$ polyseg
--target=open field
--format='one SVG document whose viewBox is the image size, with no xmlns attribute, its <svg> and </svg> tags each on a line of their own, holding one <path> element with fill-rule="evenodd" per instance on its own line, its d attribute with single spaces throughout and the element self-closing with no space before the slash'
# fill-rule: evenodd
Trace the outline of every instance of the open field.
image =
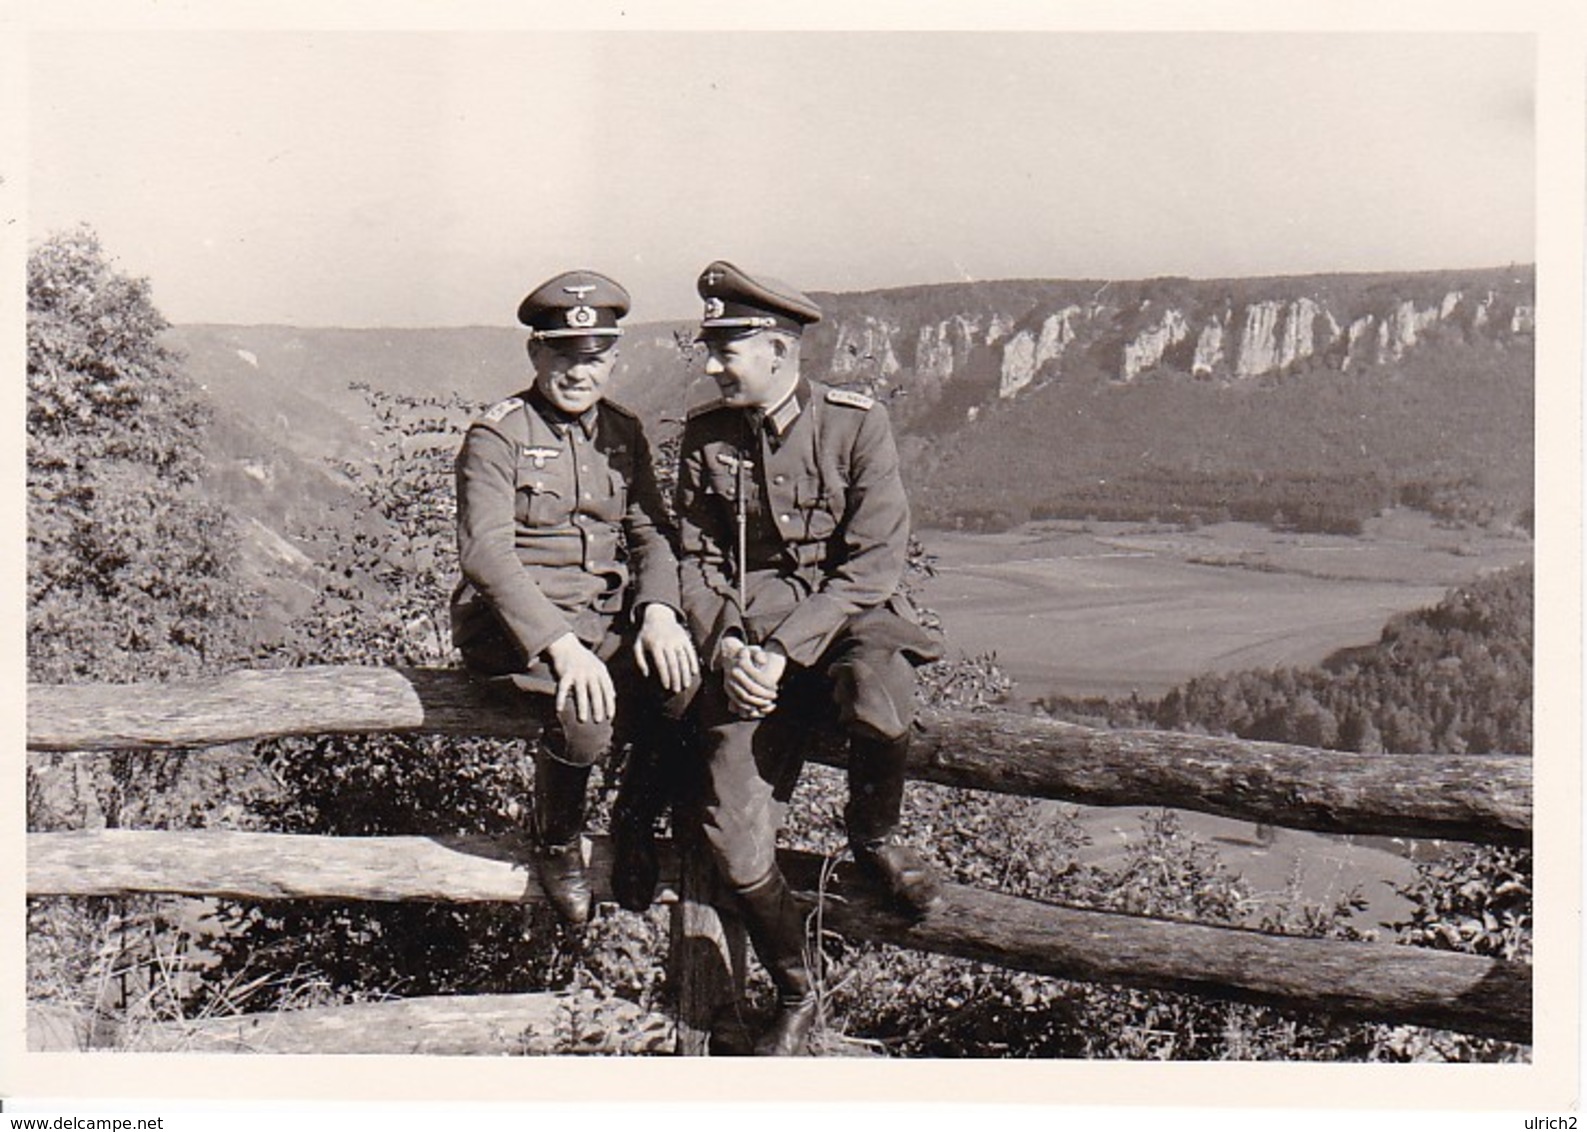
<svg viewBox="0 0 1587 1132">
<path fill-rule="evenodd" d="M 922 542 L 936 558 L 937 575 L 923 587 L 923 601 L 941 616 L 952 647 L 967 654 L 995 653 L 1002 668 L 1017 682 L 1014 698 L 1028 703 L 1051 693 L 1074 696 L 1157 696 L 1203 672 L 1318 663 L 1339 648 L 1372 643 L 1390 615 L 1435 604 L 1449 588 L 1491 569 L 1529 561 L 1533 544 L 1523 537 L 1441 529 L 1426 515 L 1399 510 L 1370 522 L 1361 537 L 1282 533 L 1248 524 L 1219 524 L 1192 531 L 1118 523 L 1034 523 L 998 536 L 922 531 Z"/>
<path fill-rule="evenodd" d="M 1336 649 L 1373 643 L 1390 615 L 1436 604 L 1447 590 L 1488 570 L 1529 561 L 1533 544 L 1526 538 L 1440 528 L 1427 515 L 1401 510 L 1371 521 L 1361 538 L 1275 532 L 1249 524 L 1222 524 L 1193 530 L 1125 524 L 1048 522 L 997 535 L 921 532 L 939 573 L 923 588 L 923 601 L 941 616 L 953 647 L 969 654 L 994 651 L 1002 668 L 1018 682 L 1012 698 L 1026 704 L 1047 694 L 1156 697 L 1200 672 L 1319 663 Z M 1251 823 L 1187 812 L 1181 815 L 1185 829 L 1214 845 L 1225 864 L 1245 878 L 1260 899 L 1281 900 L 1292 884 L 1307 901 L 1325 905 L 1356 888 L 1369 905 L 1353 921 L 1392 936 L 1383 926 L 1407 915 L 1411 906 L 1394 890 L 1415 880 L 1414 857 L 1430 848 L 1383 838 L 1351 838 L 1280 829 L 1258 831 Z M 1080 822 L 1092 840 L 1083 859 L 1096 864 L 1115 862 L 1141 833 L 1139 808 L 1076 807 Z"/>
</svg>

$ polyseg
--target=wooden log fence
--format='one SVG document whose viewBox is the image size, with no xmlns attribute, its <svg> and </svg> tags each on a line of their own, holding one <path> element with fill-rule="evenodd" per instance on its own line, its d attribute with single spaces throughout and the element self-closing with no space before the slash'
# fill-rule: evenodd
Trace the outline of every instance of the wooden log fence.
<svg viewBox="0 0 1587 1132">
<path fill-rule="evenodd" d="M 910 777 L 942 785 L 1098 805 L 1168 806 L 1317 832 L 1410 836 L 1520 846 L 1531 843 L 1531 759 L 1512 755 L 1426 755 L 1387 757 L 1168 732 L 1097 730 L 1013 712 L 978 713 L 926 712 L 911 754 Z M 205 747 L 262 738 L 329 733 L 419 733 L 458 736 L 520 737 L 535 721 L 460 670 L 318 667 L 246 672 L 181 684 L 29 686 L 28 748 L 41 751 L 146 750 Z M 839 766 L 842 752 L 823 748 L 815 758 Z"/>
<path fill-rule="evenodd" d="M 945 785 L 1090 804 L 1167 806 L 1322 832 L 1402 835 L 1514 846 L 1529 844 L 1532 825 L 1531 760 L 1515 755 L 1370 756 L 1174 733 L 1099 731 L 1012 712 L 926 713 L 912 756 L 910 777 Z M 1066 979 L 1180 992 L 1361 1020 L 1423 1025 L 1525 1043 L 1531 1035 L 1531 967 L 1479 956 L 1381 944 L 1304 938 L 1072 908 L 950 884 L 944 909 L 915 924 L 891 914 L 845 883 L 842 869 L 822 892 L 823 924 L 845 936 L 967 958 Z M 256 900 L 303 899 L 522 903 L 542 899 L 522 839 L 471 837 L 325 837 L 261 833 L 110 830 L 30 834 L 27 889 L 32 896 L 174 893 Z M 285 735 L 404 732 L 464 736 L 523 737 L 533 721 L 460 671 L 320 667 L 237 673 L 212 680 L 168 685 L 33 686 L 29 688 L 28 745 L 32 750 L 73 752 L 194 748 Z M 663 885 L 674 905 L 670 962 L 680 994 L 676 1049 L 685 1053 L 706 1053 L 713 1024 L 742 985 L 743 934 L 717 916 L 708 859 L 685 841 L 677 854 L 667 847 Z M 815 893 L 823 861 L 793 852 L 783 862 L 797 887 Z M 592 875 L 604 884 L 610 852 L 603 838 L 591 838 Z M 841 750 L 822 748 L 816 758 L 841 765 Z M 323 1022 L 294 1033 L 332 1032 L 339 1023 Z"/>
</svg>

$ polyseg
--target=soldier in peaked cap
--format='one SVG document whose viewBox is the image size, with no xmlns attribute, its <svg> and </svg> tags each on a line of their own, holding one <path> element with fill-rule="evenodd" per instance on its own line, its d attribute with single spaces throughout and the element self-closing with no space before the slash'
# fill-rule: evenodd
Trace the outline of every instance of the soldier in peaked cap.
<svg viewBox="0 0 1587 1132">
<path fill-rule="evenodd" d="M 705 304 L 698 337 L 710 351 L 705 368 L 721 398 L 692 412 L 684 431 L 677 491 L 684 609 L 709 671 L 694 706 L 705 749 L 700 805 L 702 826 L 720 873 L 736 894 L 755 948 L 778 988 L 781 1010 L 756 1053 L 785 1056 L 805 1051 L 818 1007 L 805 954 L 803 917 L 774 858 L 776 826 L 797 777 L 812 719 L 835 718 L 849 738 L 847 834 L 860 875 L 906 914 L 926 915 L 939 901 L 935 879 L 922 857 L 897 839 L 915 687 L 914 666 L 941 656 L 941 641 L 921 627 L 902 589 L 910 516 L 886 409 L 868 396 L 807 379 L 799 370 L 801 335 L 822 313 L 808 295 L 718 260 L 700 275 L 697 288 Z"/>
<path fill-rule="evenodd" d="M 534 377 L 531 387 L 496 404 L 470 426 L 456 461 L 460 582 L 451 601 L 453 638 L 469 667 L 515 698 L 529 697 L 531 713 L 550 716 L 537 750 L 532 828 L 538 844 L 536 866 L 548 897 L 566 922 L 583 924 L 592 900 L 581 847 L 589 769 L 622 737 L 663 740 L 675 730 L 659 724 L 672 696 L 674 713 L 698 675 L 697 657 L 682 621 L 673 530 L 663 505 L 644 432 L 636 415 L 604 398 L 630 298 L 619 283 L 591 271 L 572 271 L 554 277 L 530 292 L 519 307 Z M 624 905 L 649 906 L 651 896 L 623 892 L 626 874 L 613 877 Z"/>
</svg>

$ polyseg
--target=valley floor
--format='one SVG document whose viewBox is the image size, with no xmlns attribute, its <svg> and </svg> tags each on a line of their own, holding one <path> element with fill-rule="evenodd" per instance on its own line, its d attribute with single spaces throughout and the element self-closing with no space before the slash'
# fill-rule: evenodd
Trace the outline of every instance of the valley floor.
<svg viewBox="0 0 1587 1132">
<path fill-rule="evenodd" d="M 1534 544 L 1523 536 L 1442 528 L 1426 515 L 1401 509 L 1372 520 L 1359 538 L 1275 531 L 1234 522 L 1188 529 L 1121 523 L 1042 522 L 992 536 L 924 530 L 920 537 L 936 561 L 937 576 L 925 584 L 921 599 L 941 617 L 953 648 L 968 655 L 995 653 L 1001 667 L 1017 682 L 1013 699 L 1029 703 L 1045 696 L 1158 696 L 1201 672 L 1318 664 L 1337 649 L 1372 644 L 1391 615 L 1436 604 L 1448 589 L 1493 569 L 1530 561 Z"/>
</svg>

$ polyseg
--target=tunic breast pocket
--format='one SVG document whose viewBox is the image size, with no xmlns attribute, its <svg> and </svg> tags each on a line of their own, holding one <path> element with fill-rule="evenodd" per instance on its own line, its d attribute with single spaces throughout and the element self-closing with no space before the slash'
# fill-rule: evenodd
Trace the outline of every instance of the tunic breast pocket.
<svg viewBox="0 0 1587 1132">
<path fill-rule="evenodd" d="M 794 505 L 798 512 L 800 529 L 805 538 L 811 540 L 824 540 L 831 537 L 838 528 L 838 517 L 833 513 L 834 499 L 824 488 L 819 476 L 801 476 L 794 482 Z"/>
<path fill-rule="evenodd" d="M 542 472 L 520 471 L 518 478 L 515 505 L 515 517 L 519 523 L 532 528 L 550 528 L 566 526 L 571 513 L 571 498 L 562 485 Z"/>
<path fill-rule="evenodd" d="M 628 487 L 627 477 L 616 468 L 608 468 L 602 473 L 597 473 L 584 509 L 604 521 L 615 522 L 621 519 L 626 507 Z"/>
</svg>

